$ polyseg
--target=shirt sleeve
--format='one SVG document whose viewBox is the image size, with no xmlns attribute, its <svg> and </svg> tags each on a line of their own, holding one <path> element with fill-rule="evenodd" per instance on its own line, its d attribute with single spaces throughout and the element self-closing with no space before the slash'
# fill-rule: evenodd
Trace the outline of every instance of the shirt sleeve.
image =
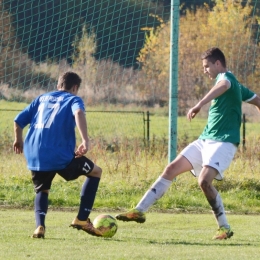
<svg viewBox="0 0 260 260">
<path fill-rule="evenodd" d="M 29 124 L 31 123 L 33 117 L 33 113 L 36 101 L 35 99 L 30 105 L 29 105 L 14 118 L 14 121 L 22 128 L 23 128 Z"/>
<path fill-rule="evenodd" d="M 227 75 L 225 74 L 227 73 L 220 73 L 217 78 L 217 81 L 216 79 L 215 85 L 221 81 L 223 81 L 223 79 L 228 87 L 229 89 L 231 86 L 231 82 Z"/>
<path fill-rule="evenodd" d="M 76 110 L 80 109 L 84 111 L 85 113 L 85 108 L 83 100 L 79 97 L 75 97 L 72 103 L 72 107 L 71 107 L 73 114 L 74 114 Z"/>
<path fill-rule="evenodd" d="M 255 99 L 256 94 L 249 89 L 244 86 L 241 83 L 240 85 L 241 93 L 242 97 L 242 101 L 247 102 L 253 99 L 254 97 Z"/>
</svg>

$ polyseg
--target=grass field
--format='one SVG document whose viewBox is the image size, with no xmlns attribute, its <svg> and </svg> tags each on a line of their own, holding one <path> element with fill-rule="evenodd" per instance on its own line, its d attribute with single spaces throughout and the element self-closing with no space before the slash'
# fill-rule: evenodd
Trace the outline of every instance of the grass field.
<svg viewBox="0 0 260 260">
<path fill-rule="evenodd" d="M 132 223 L 119 223 L 118 233 L 111 239 L 91 237 L 83 232 L 79 232 L 67 227 L 75 216 L 79 201 L 79 196 L 84 177 L 71 182 L 66 182 L 59 177 L 55 177 L 49 198 L 49 212 L 47 218 L 47 231 L 45 240 L 34 240 L 29 237 L 35 229 L 33 209 L 34 193 L 29 173 L 23 155 L 15 155 L 12 150 L 13 134 L 12 126 L 14 117 L 17 111 L 1 111 L 0 130 L 0 219 L 2 220 L 0 228 L 0 259 L 116 259 L 199 259 L 260 259 L 260 238 L 258 233 L 260 206 L 260 163 L 259 128 L 257 123 L 251 122 L 247 123 L 248 136 L 246 149 L 240 148 L 225 175 L 224 182 L 213 182 L 221 194 L 230 223 L 236 235 L 227 241 L 212 241 L 211 237 L 215 234 L 216 224 L 206 200 L 199 188 L 196 179 L 188 173 L 184 173 L 175 180 L 165 195 L 151 207 L 147 222 L 143 225 Z M 167 141 L 168 119 L 165 114 L 154 113 L 151 120 L 152 137 L 148 148 L 137 138 L 131 139 L 128 135 L 117 143 L 115 149 L 108 149 L 109 143 L 104 141 L 108 132 L 113 137 L 113 129 L 109 128 L 100 114 L 99 121 L 103 122 L 102 129 L 105 136 L 91 140 L 92 144 L 87 156 L 103 168 L 103 174 L 97 194 L 94 206 L 94 211 L 91 215 L 92 220 L 100 212 L 104 213 L 120 211 L 135 206 L 141 197 L 163 170 L 167 163 Z M 177 137 L 179 147 L 187 144 L 192 136 L 190 132 L 199 134 L 205 122 L 204 118 L 197 118 L 189 124 L 185 117 L 179 119 L 179 127 L 183 134 Z M 22 104 L 8 103 L 11 108 L 22 109 Z M 126 123 L 125 127 L 127 131 L 134 132 Z M 4 103 L 0 101 L 0 109 Z M 123 126 L 124 122 L 120 121 Z"/>
<path fill-rule="evenodd" d="M 87 107 L 87 117 L 90 137 L 94 138 L 97 137 L 101 137 L 107 140 L 116 140 L 123 137 L 133 138 L 138 138 L 142 139 L 144 136 L 144 128 L 143 115 L 135 112 L 142 112 L 146 113 L 150 109 L 150 139 L 156 138 L 154 139 L 168 138 L 168 129 L 169 125 L 168 112 L 166 108 L 151 108 L 147 109 L 135 107 L 125 108 L 112 107 Z M 186 143 L 195 139 L 200 135 L 206 123 L 206 111 L 204 111 L 189 123 L 185 116 L 179 117 L 177 123 L 178 143 Z M 9 102 L 0 99 L 0 134 L 4 132 L 12 134 L 13 128 L 13 120 L 17 113 L 27 106 L 27 103 Z M 259 135 L 258 122 L 260 121 L 260 117 L 257 112 L 256 115 L 253 106 L 245 105 L 246 115 L 246 139 L 255 138 L 256 140 Z M 127 112 L 126 114 L 114 113 L 109 113 L 109 111 L 120 111 Z M 96 112 L 97 111 L 104 111 L 104 113 Z"/>
<path fill-rule="evenodd" d="M 132 139 L 127 135 L 115 144 L 115 148 L 110 149 L 112 145 L 100 138 L 93 138 L 88 156 L 98 165 L 102 167 L 103 174 L 94 207 L 98 209 L 108 207 L 112 209 L 128 208 L 134 206 L 167 165 L 167 140 L 162 130 L 167 128 L 167 115 L 162 111 L 154 114 L 151 120 L 152 127 L 162 134 L 151 139 L 149 147 L 145 147 L 140 139 Z M 222 197 L 227 212 L 260 214 L 260 178 L 259 174 L 260 168 L 260 147 L 258 143 L 258 123 L 250 123 L 255 138 L 247 139 L 247 149 L 240 148 L 229 168 L 225 173 L 225 178 L 223 182 L 214 182 Z M 25 206 L 33 207 L 34 193 L 30 178 L 30 173 L 27 168 L 23 155 L 15 155 L 12 150 L 13 135 L 12 126 L 14 117 L 17 111 L 1 111 L 0 132 L 0 205 Z M 208 211 L 209 206 L 198 186 L 196 179 L 191 177 L 190 173 L 186 173 L 178 177 L 169 190 L 152 208 L 156 210 L 171 210 L 179 212 L 203 212 Z M 51 190 L 50 199 L 50 207 L 73 207 L 79 204 L 79 191 L 84 180 L 80 178 L 72 182 L 66 182 L 56 177 Z M 26 105 L 20 103 L 0 101 L 0 108 L 21 109 Z M 178 146 L 183 146 L 188 143 L 189 136 L 184 134 L 178 142 Z M 191 132 L 190 128 L 182 126 L 182 122 L 187 122 L 186 118 L 182 117 L 178 119 L 184 132 Z M 104 139 L 111 130 L 105 123 L 102 127 Z M 202 129 L 204 119 L 196 118 L 191 124 L 195 123 Z M 106 115 L 101 113 L 99 121 L 106 122 Z M 128 129 L 126 120 L 125 129 L 133 133 L 133 129 Z M 122 120 L 120 124 L 125 125 Z"/>
<path fill-rule="evenodd" d="M 258 260 L 260 255 L 260 235 L 258 231 L 260 220 L 259 216 L 249 215 L 227 215 L 234 230 L 234 236 L 230 239 L 222 241 L 216 241 L 211 239 L 215 232 L 216 225 L 212 214 L 179 214 L 157 213 L 155 212 L 147 214 L 147 221 L 143 224 L 122 222 L 118 222 L 119 228 L 115 236 L 111 238 L 105 238 L 93 237 L 82 231 L 78 231 L 69 227 L 70 223 L 75 216 L 76 211 L 49 211 L 47 218 L 47 230 L 45 239 L 34 239 L 30 238 L 34 228 L 33 212 L 26 210 L 19 210 L 5 209 L 1 208 L 0 213 L 1 222 L 0 231 L 0 259 L 11 260 L 36 259 L 54 259 L 83 260 L 81 259 L 102 260 L 107 259 L 120 260 L 138 259 L 189 260 L 212 260 L 210 259 L 221 260 L 225 259 L 234 260 L 254 259 Z M 92 219 L 101 212 L 91 212 Z M 115 215 L 115 212 L 110 212 L 111 215 Z"/>
<path fill-rule="evenodd" d="M 138 111 L 136 108 L 131 111 L 122 109 L 112 108 L 110 112 L 106 110 L 100 112 L 102 108 L 87 108 L 86 116 L 87 116 L 89 134 L 91 138 L 101 137 L 107 140 L 115 140 L 122 139 L 122 137 L 134 138 L 138 138 L 142 140 L 142 138 L 147 137 L 147 133 L 144 134 L 144 123 L 146 128 L 147 122 L 142 121 L 144 120 L 142 112 L 147 113 L 140 107 Z M 0 100 L 0 115 L 1 119 L 0 124 L 0 134 L 5 131 L 9 133 L 13 131 L 13 120 L 15 117 L 27 104 L 23 103 L 11 102 Z M 150 138 L 168 138 L 168 118 L 165 114 L 165 111 L 160 109 L 156 110 L 152 109 L 150 117 Z M 187 141 L 197 138 L 206 122 L 205 118 L 199 118 L 191 123 L 184 117 L 180 117 L 178 120 L 178 138 Z M 127 113 L 119 113 L 123 111 Z"/>
</svg>

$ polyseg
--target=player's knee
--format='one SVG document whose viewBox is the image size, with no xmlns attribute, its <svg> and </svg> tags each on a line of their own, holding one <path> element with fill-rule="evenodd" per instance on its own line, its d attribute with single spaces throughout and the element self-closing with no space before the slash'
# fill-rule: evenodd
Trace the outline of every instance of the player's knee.
<svg viewBox="0 0 260 260">
<path fill-rule="evenodd" d="M 101 178 L 102 172 L 102 170 L 99 166 L 95 165 L 93 170 L 90 175 L 91 176 L 99 178 Z"/>
<path fill-rule="evenodd" d="M 176 172 L 176 168 L 174 164 L 171 164 L 167 165 L 163 172 L 162 177 L 168 180 L 172 180 L 177 176 Z"/>
<path fill-rule="evenodd" d="M 198 181 L 198 183 L 200 187 L 203 191 L 205 191 L 209 188 L 211 183 L 210 183 L 206 180 L 202 178 L 199 178 Z"/>
<path fill-rule="evenodd" d="M 36 193 L 39 193 L 40 192 L 44 193 L 49 194 L 49 190 L 42 190 Z"/>
<path fill-rule="evenodd" d="M 100 179 L 102 175 L 102 168 L 98 167 L 98 175 Z"/>
</svg>

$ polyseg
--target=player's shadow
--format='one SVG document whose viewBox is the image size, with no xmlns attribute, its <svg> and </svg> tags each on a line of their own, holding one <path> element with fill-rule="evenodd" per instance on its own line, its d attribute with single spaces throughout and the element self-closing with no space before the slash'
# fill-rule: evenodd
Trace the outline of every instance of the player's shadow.
<svg viewBox="0 0 260 260">
<path fill-rule="evenodd" d="M 55 237 L 46 237 L 43 239 L 44 238 L 38 239 L 34 239 L 35 241 L 37 240 L 41 241 L 42 240 L 54 240 L 59 241 L 57 240 L 64 241 L 69 240 L 73 241 L 76 240 L 72 237 L 65 237 L 67 238 L 61 237 L 63 238 Z M 106 240 L 104 241 L 111 242 L 109 241 L 114 242 L 128 242 L 122 239 L 112 238 L 98 237 L 94 237 L 94 236 L 91 238 L 95 239 Z M 87 236 L 86 239 L 89 240 L 89 236 Z M 32 239 L 31 237 L 28 238 Z M 85 239 L 84 237 L 83 239 Z"/>
<path fill-rule="evenodd" d="M 207 243 L 199 242 L 195 242 L 183 240 L 176 240 L 172 239 L 172 240 L 163 241 L 153 240 L 148 240 L 145 242 L 149 244 L 164 245 L 182 245 L 207 246 L 230 246 L 237 247 L 246 246 L 250 246 L 255 247 L 259 245 L 259 241 L 256 241 L 256 243 L 249 243 L 248 241 L 242 242 L 241 241 L 238 243 L 230 241 L 222 241 L 211 241 Z"/>
<path fill-rule="evenodd" d="M 186 240 L 170 239 L 164 240 L 154 240 L 138 237 L 134 238 L 131 238 L 131 240 L 136 240 L 137 243 L 139 239 L 141 244 L 142 243 L 158 245 L 180 245 L 209 246 L 229 246 L 236 247 L 247 246 L 258 247 L 259 245 L 259 241 L 254 241 L 248 242 L 248 240 L 240 240 L 239 243 L 235 241 L 229 240 L 213 240 L 202 242 L 204 241 L 199 242 Z M 126 242 L 126 244 L 129 240 L 128 238 L 124 239 L 123 238 L 119 239 L 114 238 L 113 240 L 119 242 Z"/>
<path fill-rule="evenodd" d="M 247 241 L 242 242 L 238 243 L 230 241 L 232 240 L 226 241 L 213 241 L 202 243 L 204 242 L 199 242 L 183 240 L 176 240 L 174 239 L 161 241 L 157 240 L 153 240 L 141 239 L 143 243 L 157 245 L 179 245 L 200 246 L 225 246 L 223 247 L 229 246 L 233 247 L 250 246 L 254 247 L 259 246 L 259 241 L 252 242 L 250 243 Z M 105 238 L 95 237 L 95 239 L 105 240 L 107 242 L 115 242 L 128 243 L 130 239 L 121 239 L 113 237 L 111 238 Z M 54 240 L 58 241 L 58 240 L 62 241 L 71 240 L 73 241 L 75 239 L 71 238 L 47 237 L 43 240 Z M 130 238 L 133 240 L 138 240 L 141 238 L 135 238 L 137 239 Z M 43 239 L 41 239 L 38 239 L 39 241 Z"/>
</svg>

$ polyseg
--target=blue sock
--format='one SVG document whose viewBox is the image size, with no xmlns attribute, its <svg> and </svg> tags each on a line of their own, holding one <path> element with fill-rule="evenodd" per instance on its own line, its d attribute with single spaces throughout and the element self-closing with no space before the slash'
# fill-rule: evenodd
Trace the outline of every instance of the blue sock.
<svg viewBox="0 0 260 260">
<path fill-rule="evenodd" d="M 80 205 L 79 209 L 78 216 L 77 216 L 79 220 L 84 221 L 87 219 L 92 209 L 94 202 L 96 194 L 99 184 L 100 178 L 90 176 L 89 178 L 88 176 L 83 186 L 81 192 L 81 198 Z"/>
<path fill-rule="evenodd" d="M 48 194 L 45 192 L 40 192 L 36 194 L 34 205 L 35 209 L 35 215 L 36 227 L 40 226 L 40 225 L 45 227 L 45 217 L 47 213 L 48 205 Z"/>
</svg>

